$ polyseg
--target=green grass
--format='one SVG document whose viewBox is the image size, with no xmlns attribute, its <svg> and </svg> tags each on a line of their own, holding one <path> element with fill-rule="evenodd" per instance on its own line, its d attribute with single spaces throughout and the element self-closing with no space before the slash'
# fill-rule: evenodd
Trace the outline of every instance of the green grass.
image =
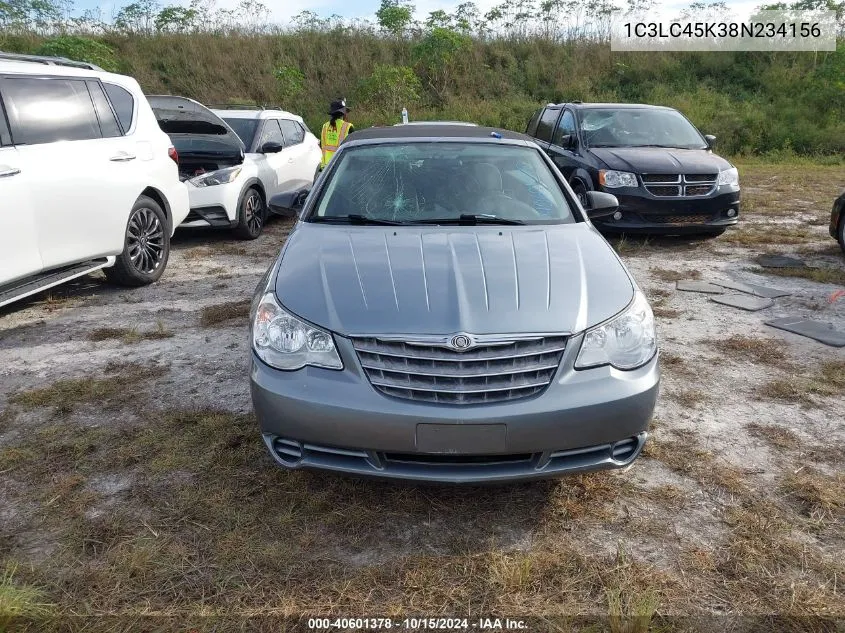
<svg viewBox="0 0 845 633">
<path fill-rule="evenodd" d="M 5 570 L 0 573 L 0 630 L 6 630 L 5 625 L 10 625 L 13 620 L 19 618 L 37 618 L 49 615 L 52 611 L 53 605 L 47 602 L 43 591 L 35 587 L 29 585 L 18 583 L 15 579 L 17 568 L 13 566 L 7 566 Z"/>
</svg>

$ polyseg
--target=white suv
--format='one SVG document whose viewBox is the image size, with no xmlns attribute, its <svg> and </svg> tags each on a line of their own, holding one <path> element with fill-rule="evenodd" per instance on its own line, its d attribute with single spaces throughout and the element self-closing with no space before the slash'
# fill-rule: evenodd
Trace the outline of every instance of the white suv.
<svg viewBox="0 0 845 633">
<path fill-rule="evenodd" d="M 261 234 L 268 210 L 267 202 L 274 194 L 299 189 L 313 182 L 321 160 L 319 143 L 300 117 L 282 110 L 240 107 L 212 109 L 186 97 L 170 96 L 149 96 L 149 101 L 163 130 L 168 133 L 179 154 L 180 176 L 187 186 L 191 210 L 182 227 L 210 226 L 232 228 L 241 239 L 255 239 Z"/>
<path fill-rule="evenodd" d="M 103 267 L 108 279 L 123 285 L 140 286 L 159 280 L 168 260 L 171 234 L 189 212 L 187 192 L 180 182 L 172 143 L 161 130 L 135 79 L 106 72 L 93 65 L 56 58 L 22 56 L 0 53 L 0 306 Z"/>
</svg>

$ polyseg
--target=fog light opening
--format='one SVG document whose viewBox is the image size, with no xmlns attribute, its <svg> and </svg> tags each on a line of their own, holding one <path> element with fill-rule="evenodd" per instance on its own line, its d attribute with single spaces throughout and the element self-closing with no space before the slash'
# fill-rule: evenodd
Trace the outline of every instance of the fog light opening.
<svg viewBox="0 0 845 633">
<path fill-rule="evenodd" d="M 728 209 L 726 213 L 727 217 L 731 218 L 735 217 L 737 213 L 735 209 Z"/>
<path fill-rule="evenodd" d="M 276 438 L 273 444 L 273 451 L 279 462 L 286 466 L 293 467 L 298 465 L 302 458 L 303 451 L 301 443 L 297 441 L 283 438 Z"/>
<path fill-rule="evenodd" d="M 622 219 L 622 214 L 620 211 L 616 211 L 613 215 L 613 219 L 617 221 Z"/>
</svg>

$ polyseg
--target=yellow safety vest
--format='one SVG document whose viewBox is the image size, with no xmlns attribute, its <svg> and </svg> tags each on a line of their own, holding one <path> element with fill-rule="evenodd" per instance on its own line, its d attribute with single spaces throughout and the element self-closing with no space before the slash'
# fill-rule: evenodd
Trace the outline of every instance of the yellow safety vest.
<svg viewBox="0 0 845 633">
<path fill-rule="evenodd" d="M 321 140 L 322 155 L 321 168 L 324 169 L 329 162 L 341 143 L 346 137 L 352 128 L 352 124 L 346 121 L 337 120 L 335 129 L 332 129 L 330 122 L 325 122 L 322 127 Z"/>
</svg>

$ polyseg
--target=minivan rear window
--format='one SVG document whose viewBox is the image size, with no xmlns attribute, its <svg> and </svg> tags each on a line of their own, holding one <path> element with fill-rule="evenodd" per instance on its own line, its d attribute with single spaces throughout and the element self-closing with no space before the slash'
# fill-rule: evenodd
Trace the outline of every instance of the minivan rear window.
<svg viewBox="0 0 845 633">
<path fill-rule="evenodd" d="M 545 108 L 540 118 L 536 133 L 536 138 L 543 141 L 550 141 L 552 136 L 552 132 L 554 128 L 556 121 L 560 113 L 560 109 Z"/>
<path fill-rule="evenodd" d="M 101 132 L 92 100 L 84 80 L 59 78 L 7 77 L 2 80 L 3 95 L 14 144 L 41 144 L 62 141 L 73 141 L 102 138 Z"/>
</svg>

